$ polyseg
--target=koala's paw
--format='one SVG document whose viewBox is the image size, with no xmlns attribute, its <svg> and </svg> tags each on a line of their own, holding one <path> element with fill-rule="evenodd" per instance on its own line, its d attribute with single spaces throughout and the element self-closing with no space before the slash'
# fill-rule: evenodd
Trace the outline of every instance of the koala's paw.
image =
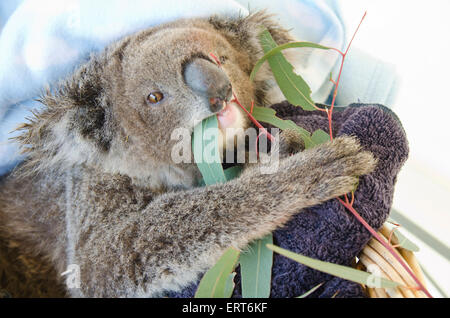
<svg viewBox="0 0 450 318">
<path fill-rule="evenodd" d="M 308 150 L 302 153 L 303 157 L 299 166 L 303 175 L 303 181 L 308 185 L 309 189 L 307 192 L 320 201 L 324 201 L 335 198 L 355 190 L 360 176 L 368 174 L 374 170 L 376 166 L 376 160 L 370 152 L 362 150 L 360 145 L 356 138 L 350 137 L 340 137 L 331 141 Z"/>
</svg>

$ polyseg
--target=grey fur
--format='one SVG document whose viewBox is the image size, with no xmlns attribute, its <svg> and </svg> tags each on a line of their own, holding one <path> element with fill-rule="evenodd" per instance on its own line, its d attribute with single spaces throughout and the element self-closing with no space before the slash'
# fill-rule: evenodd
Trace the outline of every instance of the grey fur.
<svg viewBox="0 0 450 318">
<path fill-rule="evenodd" d="M 264 176 L 256 166 L 249 166 L 239 178 L 224 184 L 201 188 L 195 187 L 200 173 L 194 164 L 173 164 L 170 154 L 174 141 L 170 140 L 170 129 L 183 126 L 191 131 L 196 123 L 212 114 L 204 97 L 193 92 L 183 79 L 183 66 L 194 58 L 214 52 L 224 62 L 223 68 L 241 102 L 248 106 L 253 99 L 270 103 L 277 101 L 272 79 L 267 69 L 261 71 L 255 83 L 250 82 L 249 73 L 257 59 L 262 55 L 257 36 L 260 25 L 267 26 L 279 44 L 290 41 L 289 35 L 261 12 L 246 18 L 229 21 L 216 18 L 184 20 L 143 31 L 117 42 L 82 66 L 54 92 L 47 92 L 41 99 L 47 108 L 22 127 L 23 133 L 19 139 L 30 158 L 18 170 L 4 181 L 0 189 L 0 284 L 15 296 L 66 296 L 61 275 L 69 264 L 79 264 L 81 271 L 81 288 L 68 290 L 68 296 L 99 297 L 139 297 L 158 296 L 167 290 L 177 290 L 198 279 L 200 274 L 212 266 L 228 246 L 240 248 L 285 224 L 294 213 L 303 207 L 312 206 L 351 191 L 357 183 L 357 176 L 371 172 L 376 164 L 371 153 L 361 151 L 358 141 L 350 137 L 339 138 L 310 150 L 282 157 L 278 173 Z M 279 149 L 298 151 L 302 145 L 291 132 L 287 132 Z M 152 91 L 164 91 L 165 99 L 153 107 L 145 103 L 145 97 Z"/>
</svg>

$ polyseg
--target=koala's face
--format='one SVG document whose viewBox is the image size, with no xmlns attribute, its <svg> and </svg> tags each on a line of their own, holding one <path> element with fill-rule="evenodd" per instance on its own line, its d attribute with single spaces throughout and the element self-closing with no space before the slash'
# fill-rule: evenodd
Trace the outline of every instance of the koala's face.
<svg viewBox="0 0 450 318">
<path fill-rule="evenodd" d="M 253 87 L 246 72 L 250 67 L 248 59 L 245 55 L 235 50 L 219 33 L 192 27 L 190 28 L 174 28 L 163 30 L 148 35 L 137 41 L 124 50 L 122 64 L 123 84 L 117 87 L 116 93 L 121 95 L 121 102 L 117 104 L 121 111 L 134 112 L 137 120 L 132 120 L 130 129 L 141 129 L 138 134 L 146 138 L 151 136 L 164 140 L 170 128 L 183 127 L 192 129 L 195 123 L 220 112 L 223 106 L 221 102 L 230 101 L 233 92 L 244 105 L 249 105 L 254 96 Z M 223 62 L 221 67 L 215 64 L 209 53 L 215 54 Z M 231 125 L 230 120 L 218 119 L 222 123 Z"/>
<path fill-rule="evenodd" d="M 217 115 L 221 131 L 225 132 L 227 128 L 247 128 L 249 122 L 245 114 L 236 103 L 232 102 L 235 95 L 242 105 L 249 106 L 254 98 L 254 87 L 248 77 L 252 66 L 247 53 L 238 51 L 221 34 L 205 23 L 202 28 L 195 26 L 183 26 L 158 29 L 136 35 L 120 47 L 120 68 L 116 67 L 111 86 L 112 103 L 114 108 L 114 119 L 126 135 L 127 143 L 124 150 L 129 161 L 134 161 L 137 166 L 140 161 L 172 163 L 172 147 L 178 140 L 171 140 L 171 132 L 177 128 L 185 128 L 191 134 L 195 125 L 207 117 Z M 211 53 L 219 60 L 221 66 L 217 65 Z"/>
<path fill-rule="evenodd" d="M 253 99 L 259 105 L 276 103 L 278 88 L 273 89 L 273 80 L 268 69 L 259 71 L 255 82 L 250 81 L 249 76 L 255 63 L 263 54 L 258 38 L 261 25 L 265 25 L 277 39 L 287 43 L 289 39 L 287 32 L 281 29 L 262 13 L 237 20 L 203 19 L 182 20 L 143 31 L 127 37 L 111 45 L 101 54 L 92 57 L 90 61 L 82 66 L 66 81 L 58 94 L 49 93 L 43 97 L 43 103 L 48 106 L 46 114 L 39 117 L 22 139 L 23 144 L 34 144 L 33 161 L 44 167 L 49 167 L 57 163 L 84 165 L 110 173 L 118 173 L 138 179 L 147 184 L 154 181 L 155 186 L 162 185 L 192 184 L 199 172 L 191 157 L 190 163 L 177 164 L 172 156 L 173 148 L 180 140 L 172 137 L 172 131 L 181 128 L 190 136 L 195 126 L 208 116 L 217 116 L 223 144 L 235 136 L 226 132 L 227 128 L 247 128 L 250 123 L 246 115 L 233 101 L 235 96 L 244 107 L 249 107 Z M 220 67 L 211 53 L 220 61 Z"/>
</svg>

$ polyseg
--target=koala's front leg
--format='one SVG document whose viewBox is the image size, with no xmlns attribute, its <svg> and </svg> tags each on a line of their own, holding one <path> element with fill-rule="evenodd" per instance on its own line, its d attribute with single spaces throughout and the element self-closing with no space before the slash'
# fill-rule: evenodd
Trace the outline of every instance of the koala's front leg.
<svg viewBox="0 0 450 318">
<path fill-rule="evenodd" d="M 186 285 L 198 279 L 200 274 L 212 266 L 229 246 L 243 248 L 251 241 L 267 234 L 284 224 L 294 214 L 306 207 L 315 205 L 349 192 L 356 186 L 358 176 L 371 172 L 376 164 L 371 153 L 361 151 L 358 143 L 354 138 L 344 137 L 281 160 L 278 172 L 270 175 L 261 175 L 257 166 L 247 169 L 241 177 L 224 184 L 165 194 L 157 198 L 138 214 L 116 213 L 103 213 L 96 222 L 103 224 L 119 224 L 115 226 L 91 226 L 78 234 L 84 241 L 96 239 L 95 231 L 102 231 L 103 237 L 111 237 L 111 245 L 99 252 L 88 248 L 78 248 L 75 252 L 81 262 L 82 277 L 81 296 L 158 296 L 165 290 L 172 290 Z M 83 246 L 96 246 L 94 242 Z"/>
</svg>

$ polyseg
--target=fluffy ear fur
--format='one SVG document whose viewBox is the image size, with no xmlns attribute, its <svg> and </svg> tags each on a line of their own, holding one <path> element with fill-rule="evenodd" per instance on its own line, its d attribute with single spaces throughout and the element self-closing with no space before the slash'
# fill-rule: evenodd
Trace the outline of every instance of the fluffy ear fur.
<svg viewBox="0 0 450 318">
<path fill-rule="evenodd" d="M 59 84 L 54 90 L 47 89 L 38 100 L 44 105 L 43 111 L 33 112 L 33 118 L 28 118 L 28 122 L 17 128 L 23 133 L 15 138 L 22 145 L 22 152 L 28 154 L 28 159 L 22 167 L 21 172 L 36 172 L 48 166 L 58 167 L 65 164 L 79 163 L 100 157 L 109 151 L 114 134 L 111 104 L 106 96 L 105 89 L 105 80 L 102 76 L 102 69 L 104 64 L 99 61 L 105 56 L 101 55 L 97 57 L 93 57 L 72 76 Z"/>
<path fill-rule="evenodd" d="M 288 31 L 282 27 L 275 21 L 274 16 L 263 11 L 259 11 L 244 18 L 238 18 L 233 20 L 216 17 L 211 17 L 208 22 L 226 38 L 235 47 L 239 47 L 246 51 L 251 60 L 251 65 L 254 65 L 264 54 L 263 50 L 259 41 L 259 36 L 261 32 L 265 28 L 269 31 L 275 42 L 279 45 L 295 41 Z M 285 99 L 278 86 L 275 82 L 267 65 L 264 65 L 258 73 L 254 81 L 256 89 L 256 103 L 260 105 L 269 105 L 283 101 Z M 290 62 L 294 65 L 298 64 L 299 55 L 294 52 L 287 51 L 283 53 Z M 246 71 L 250 75 L 252 68 Z"/>
<path fill-rule="evenodd" d="M 74 110 L 70 121 L 70 125 L 69 129 L 80 135 L 84 138 L 92 142 L 98 147 L 100 151 L 106 152 L 109 150 L 113 136 L 112 123 L 112 106 L 105 93 L 103 79 L 100 75 L 102 71 L 102 64 L 95 59 L 78 75 L 77 82 L 72 82 L 67 89 L 68 98 L 72 101 L 73 109 Z"/>
<path fill-rule="evenodd" d="M 273 15 L 268 14 L 264 11 L 259 11 L 244 18 L 238 18 L 233 20 L 221 18 L 216 16 L 210 18 L 209 22 L 216 30 L 220 32 L 236 47 L 240 47 L 246 49 L 249 53 L 248 55 L 253 58 L 252 65 L 260 58 L 262 53 L 258 38 L 261 31 L 265 28 L 269 31 L 278 45 L 294 41 L 287 30 L 283 28 L 273 19 Z"/>
</svg>

